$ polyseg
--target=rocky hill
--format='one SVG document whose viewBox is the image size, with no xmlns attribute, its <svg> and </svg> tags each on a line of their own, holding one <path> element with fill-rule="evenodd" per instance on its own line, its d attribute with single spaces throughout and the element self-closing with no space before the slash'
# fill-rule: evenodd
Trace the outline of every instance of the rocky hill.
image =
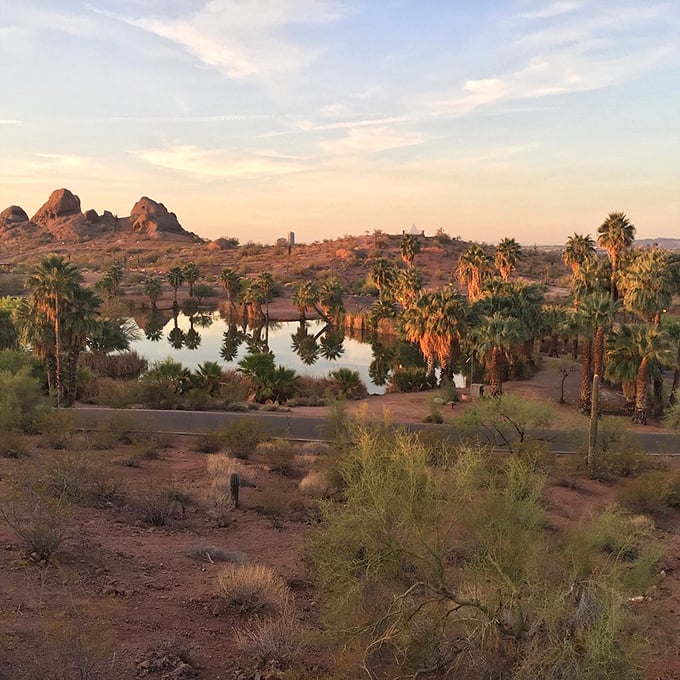
<svg viewBox="0 0 680 680">
<path fill-rule="evenodd" d="M 127 234 L 140 238 L 192 242 L 202 241 L 199 237 L 183 228 L 175 214 L 168 211 L 164 205 L 144 196 L 133 207 L 129 216 L 121 218 L 106 210 L 100 215 L 93 209 L 82 212 L 80 198 L 67 189 L 63 188 L 54 191 L 32 218 L 19 206 L 13 205 L 0 212 L 0 240 L 5 241 L 29 238 L 36 244 L 54 241 L 73 242 L 115 236 L 119 239 Z"/>
</svg>

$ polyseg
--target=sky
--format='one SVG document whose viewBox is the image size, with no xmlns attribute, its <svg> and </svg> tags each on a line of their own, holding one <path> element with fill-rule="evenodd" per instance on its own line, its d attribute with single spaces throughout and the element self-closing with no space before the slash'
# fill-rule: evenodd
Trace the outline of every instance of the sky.
<svg viewBox="0 0 680 680">
<path fill-rule="evenodd" d="M 492 244 L 509 235 L 523 244 L 561 244 L 574 232 L 594 234 L 609 212 L 624 211 L 637 228 L 637 238 L 680 237 L 680 0 L 111 0 L 0 0 L 0 210 L 17 203 L 32 216 L 55 188 L 66 187 L 81 197 L 82 208 L 127 215 L 140 196 L 147 195 L 176 213 L 183 226 L 207 239 L 233 235 L 241 241 L 270 243 L 294 230 L 298 243 L 375 231 L 399 234 L 413 224 L 430 236 L 441 228 L 451 235 Z"/>
</svg>

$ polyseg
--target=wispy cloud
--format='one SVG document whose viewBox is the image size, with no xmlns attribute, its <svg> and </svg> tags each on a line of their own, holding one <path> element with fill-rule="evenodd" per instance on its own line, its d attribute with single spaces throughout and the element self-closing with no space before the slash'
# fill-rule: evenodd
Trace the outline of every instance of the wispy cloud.
<svg viewBox="0 0 680 680">
<path fill-rule="evenodd" d="M 0 119 L 0 126 L 19 126 L 24 124 L 24 121 L 17 119 Z"/>
<path fill-rule="evenodd" d="M 319 146 L 325 154 L 333 156 L 344 155 L 366 155 L 419 144 L 423 142 L 425 138 L 422 134 L 402 132 L 393 127 L 387 126 L 377 127 L 352 127 L 345 136 L 338 139 L 322 141 Z"/>
<path fill-rule="evenodd" d="M 163 148 L 132 150 L 131 155 L 140 160 L 155 166 L 205 179 L 242 179 L 265 178 L 297 172 L 304 168 L 301 164 L 280 156 L 256 154 L 244 154 L 238 157 L 232 157 L 223 153 L 204 149 L 195 145 L 171 145 Z"/>
<path fill-rule="evenodd" d="M 465 114 L 495 103 L 599 89 L 622 82 L 662 64 L 680 53 L 676 30 L 680 27 L 680 9 L 665 2 L 648 2 L 643 5 L 624 2 L 565 2 L 553 3 L 536 11 L 518 15 L 506 20 L 501 29 L 514 37 L 504 46 L 507 61 L 518 64 L 513 70 L 498 72 L 482 78 L 465 80 L 456 96 L 439 101 L 439 112 L 454 115 Z"/>
<path fill-rule="evenodd" d="M 327 0 L 242 0 L 237 3 L 230 0 L 210 0 L 194 13 L 175 18 L 155 16 L 136 18 L 118 17 L 130 24 L 173 42 L 206 65 L 217 68 L 231 78 L 270 75 L 300 68 L 314 58 L 315 50 L 297 43 L 285 35 L 285 29 L 291 26 L 330 23 L 343 15 L 344 10 L 338 3 Z"/>
</svg>

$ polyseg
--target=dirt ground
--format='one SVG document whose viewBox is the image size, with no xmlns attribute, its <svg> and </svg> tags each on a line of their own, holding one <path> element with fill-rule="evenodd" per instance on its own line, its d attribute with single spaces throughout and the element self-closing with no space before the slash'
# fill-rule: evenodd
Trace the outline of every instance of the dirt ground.
<svg viewBox="0 0 680 680">
<path fill-rule="evenodd" d="M 285 677 L 277 672 L 255 667 L 252 655 L 241 651 L 234 634 L 248 624 L 248 616 L 226 608 L 217 593 L 217 574 L 224 568 L 221 563 L 188 556 L 187 552 L 211 546 L 240 553 L 248 563 L 266 565 L 285 580 L 293 593 L 296 615 L 311 631 L 317 627 L 319 614 L 310 575 L 304 564 L 302 545 L 315 517 L 314 503 L 300 493 L 298 483 L 309 471 L 322 468 L 323 445 L 297 445 L 289 470 L 277 471 L 265 451 L 237 464 L 239 473 L 254 485 L 242 488 L 240 508 L 231 510 L 220 527 L 210 511 L 208 467 L 213 456 L 197 452 L 194 438 L 182 437 L 157 444 L 116 442 L 110 450 L 93 450 L 92 441 L 79 435 L 68 442 L 66 450 L 51 451 L 40 437 L 31 438 L 29 456 L 19 460 L 0 457 L 0 491 L 7 500 L 10 477 L 45 473 L 57 461 L 71 458 L 109 480 L 119 492 L 107 502 L 75 507 L 67 538 L 53 562 L 38 565 L 26 556 L 18 538 L 0 521 L 0 679 L 49 677 L 40 669 L 95 668 L 91 678 L 197 678 L 223 680 Z M 647 678 L 657 680 L 680 678 L 680 564 L 679 517 L 666 518 L 660 533 L 669 547 L 658 568 L 658 584 L 635 607 L 645 635 L 651 639 Z M 580 477 L 574 488 L 558 484 L 547 487 L 548 522 L 566 529 L 614 500 L 614 487 Z M 393 420 L 417 419 L 428 410 L 425 395 L 390 395 L 364 401 L 370 414 L 382 415 L 382 408 L 389 409 Z M 178 501 L 165 526 L 152 526 L 141 516 L 140 499 L 152 489 L 172 484 Z M 301 652 L 305 678 L 323 678 L 328 657 L 312 643 Z M 554 389 L 551 382 L 541 387 L 542 380 L 519 388 L 524 394 Z M 465 402 L 453 408 L 455 414 L 466 408 Z M 54 675 L 70 679 L 80 675 Z"/>
</svg>

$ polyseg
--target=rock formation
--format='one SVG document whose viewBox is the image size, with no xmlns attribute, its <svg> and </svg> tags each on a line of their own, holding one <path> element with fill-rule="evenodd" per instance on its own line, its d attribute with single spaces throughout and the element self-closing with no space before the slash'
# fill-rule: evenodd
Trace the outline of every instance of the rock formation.
<svg viewBox="0 0 680 680">
<path fill-rule="evenodd" d="M 188 234 L 182 227 L 174 213 L 168 211 L 162 203 L 158 203 L 147 197 L 142 197 L 133 207 L 130 217 L 131 226 L 133 231 L 137 232 L 141 232 L 153 237 L 158 237 L 159 232 L 168 232 L 178 234 Z"/>
<path fill-rule="evenodd" d="M 2 226 L 9 225 L 15 225 L 24 222 L 28 222 L 29 218 L 26 212 L 21 207 L 13 205 L 0 212 L 0 223 Z"/>
</svg>

